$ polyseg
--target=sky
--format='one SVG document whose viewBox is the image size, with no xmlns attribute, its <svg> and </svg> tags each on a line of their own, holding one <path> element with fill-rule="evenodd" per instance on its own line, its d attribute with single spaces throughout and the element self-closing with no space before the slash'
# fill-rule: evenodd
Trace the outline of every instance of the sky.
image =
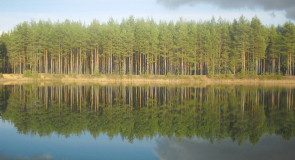
<svg viewBox="0 0 295 160">
<path fill-rule="evenodd" d="M 15 27 L 16 25 L 25 21 L 37 20 L 47 20 L 49 19 L 54 22 L 59 21 L 63 21 L 67 19 L 84 22 L 87 26 L 94 18 L 104 23 L 111 17 L 120 22 L 124 18 L 128 18 L 131 14 L 136 18 L 152 18 L 158 21 L 162 20 L 169 21 L 176 21 L 181 17 L 185 20 L 191 21 L 189 20 L 201 21 L 210 20 L 213 16 L 217 19 L 220 17 L 231 22 L 234 18 L 238 19 L 242 15 L 251 20 L 252 17 L 256 16 L 261 20 L 263 24 L 268 25 L 274 24 L 275 25 L 282 24 L 288 21 L 294 22 L 295 18 L 295 0 L 0 0 L 0 33 L 9 31 Z"/>
</svg>

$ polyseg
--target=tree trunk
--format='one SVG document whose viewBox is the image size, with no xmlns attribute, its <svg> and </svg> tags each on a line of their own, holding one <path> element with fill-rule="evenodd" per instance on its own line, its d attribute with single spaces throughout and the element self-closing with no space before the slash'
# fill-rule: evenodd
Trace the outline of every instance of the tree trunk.
<svg viewBox="0 0 295 160">
<path fill-rule="evenodd" d="M 112 46 L 111 48 L 110 61 L 110 74 L 112 74 L 112 70 L 114 69 L 112 67 L 113 63 L 112 65 L 113 61 L 112 63 L 113 59 L 112 54 L 113 50 Z"/>
<path fill-rule="evenodd" d="M 256 73 L 258 76 L 258 59 L 256 59 Z"/>
<path fill-rule="evenodd" d="M 73 73 L 73 53 L 71 52 L 73 52 L 71 47 L 70 59 L 71 73 Z"/>
<path fill-rule="evenodd" d="M 291 77 L 292 73 L 292 59 L 291 50 L 290 53 L 290 64 L 289 62 L 290 66 L 289 68 L 290 70 L 289 74 Z"/>
<path fill-rule="evenodd" d="M 280 54 L 279 54 L 278 67 L 278 72 L 280 75 L 281 70 L 280 72 Z"/>
<path fill-rule="evenodd" d="M 93 62 L 94 64 L 93 59 L 93 51 L 91 47 L 91 54 L 90 52 L 91 56 L 90 58 L 91 64 L 91 74 L 93 74 L 93 64 L 94 66 Z"/>
<path fill-rule="evenodd" d="M 146 63 L 147 65 L 146 74 L 149 74 L 150 67 L 149 64 L 149 59 L 148 61 L 149 57 L 149 54 L 147 54 Z"/>
<path fill-rule="evenodd" d="M 127 57 L 123 56 L 123 65 L 121 70 L 122 70 L 124 76 L 126 73 L 126 58 Z M 121 71 L 120 70 L 120 72 L 121 72 Z"/>
<path fill-rule="evenodd" d="M 58 73 L 60 73 L 61 69 L 61 47 L 59 42 L 59 47 L 58 60 Z"/>
<path fill-rule="evenodd" d="M 164 64 L 164 69 L 165 67 L 164 71 L 164 75 L 167 75 L 167 53 L 165 53 Z M 165 49 L 166 51 L 166 48 Z"/>
<path fill-rule="evenodd" d="M 275 59 L 273 55 L 272 64 L 272 72 L 274 75 L 275 71 Z"/>
<path fill-rule="evenodd" d="M 203 60 L 201 60 L 200 67 L 200 75 L 203 75 Z"/>
<path fill-rule="evenodd" d="M 22 72 L 21 73 L 22 69 L 22 64 L 20 59 L 19 65 L 20 65 L 19 73 L 21 74 Z"/>
<path fill-rule="evenodd" d="M 47 68 L 46 63 L 46 49 L 44 49 L 44 61 L 43 59 L 44 63 L 44 73 L 46 73 L 46 66 Z"/>
<path fill-rule="evenodd" d="M 142 69 L 141 63 L 142 65 L 141 59 L 141 55 L 139 51 L 139 75 L 141 75 L 141 67 Z"/>
<path fill-rule="evenodd" d="M 245 55 L 245 44 L 243 40 L 242 45 L 242 49 L 243 63 L 243 71 L 245 71 L 246 65 L 245 66 L 246 61 L 245 58 L 246 60 Z"/>
<path fill-rule="evenodd" d="M 181 53 L 182 57 L 181 62 L 182 60 L 181 65 L 181 71 L 182 73 L 180 74 L 184 75 L 184 59 L 183 50 L 181 48 Z"/>
<path fill-rule="evenodd" d="M 76 50 L 76 62 L 75 73 L 79 74 L 78 71 L 79 65 L 78 61 L 79 63 L 79 55 L 77 49 Z"/>
<path fill-rule="evenodd" d="M 265 59 L 264 57 L 263 68 L 263 72 L 265 75 Z"/>
<path fill-rule="evenodd" d="M 53 71 L 53 66 L 52 57 L 50 59 L 51 67 L 50 65 L 51 75 Z"/>
<path fill-rule="evenodd" d="M 23 74 L 26 69 L 26 54 L 25 49 L 24 47 L 24 51 L 23 64 Z"/>
<path fill-rule="evenodd" d="M 133 65 L 132 60 L 133 62 L 133 57 L 132 50 L 130 50 L 129 57 L 129 74 L 133 74 Z"/>
<path fill-rule="evenodd" d="M 81 51 L 82 53 L 81 49 L 81 45 L 80 48 L 80 60 L 79 64 L 80 62 L 79 71 L 81 75 L 82 73 L 82 65 L 83 67 L 82 62 L 82 57 L 81 53 L 82 55 Z"/>
<path fill-rule="evenodd" d="M 99 73 L 99 48 L 97 48 L 97 70 Z"/>
</svg>

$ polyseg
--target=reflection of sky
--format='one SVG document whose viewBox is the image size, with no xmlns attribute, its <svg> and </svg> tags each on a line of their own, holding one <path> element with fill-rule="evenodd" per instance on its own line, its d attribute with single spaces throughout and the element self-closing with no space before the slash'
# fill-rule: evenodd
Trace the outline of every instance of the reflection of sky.
<svg viewBox="0 0 295 160">
<path fill-rule="evenodd" d="M 152 149 L 154 146 L 154 141 L 146 140 L 140 140 L 142 141 L 134 140 L 131 145 L 127 140 L 122 141 L 120 136 L 115 137 L 110 141 L 107 135 L 101 135 L 95 139 L 88 133 L 80 136 L 71 136 L 67 138 L 53 134 L 49 137 L 30 136 L 18 134 L 16 129 L 14 128 L 12 124 L 0 122 L 0 159 L 15 159 L 19 158 L 24 159 L 28 158 L 35 159 L 69 159 L 73 160 L 78 159 L 137 159 L 146 159 L 148 160 L 153 159 L 157 159 L 153 153 Z M 6 157 L 13 157 L 11 158 L 4 158 Z"/>
<path fill-rule="evenodd" d="M 212 144 L 207 140 L 194 138 L 193 140 L 185 138 L 179 140 L 175 138 L 170 139 L 166 138 L 154 138 L 157 140 L 134 140 L 131 145 L 128 140 L 123 140 L 118 136 L 110 140 L 108 136 L 104 134 L 101 135 L 95 139 L 87 132 L 80 136 L 71 136 L 67 138 L 53 134 L 49 137 L 43 137 L 18 134 L 12 123 L 0 121 L 0 160 L 43 160 L 68 159 L 72 160 L 79 159 L 129 159 L 134 159 L 139 160 L 144 159 L 179 160 L 177 159 L 186 160 L 194 159 L 207 160 L 215 159 L 222 160 L 234 160 L 248 160 L 246 159 L 257 160 L 293 159 L 295 156 L 295 152 L 293 152 L 295 145 L 295 138 L 289 141 L 285 141 L 279 136 L 272 136 L 266 135 L 260 138 L 260 141 L 255 145 L 253 145 L 248 142 L 243 143 L 241 146 L 229 139 L 227 139 L 221 142 L 215 142 Z"/>
<path fill-rule="evenodd" d="M 212 144 L 207 140 L 198 139 L 190 140 L 185 138 L 181 142 L 175 138 L 171 139 L 165 138 L 157 140 L 156 153 L 160 160 L 179 160 L 177 159 L 186 160 L 192 160 L 190 159 L 199 160 L 216 160 L 214 159 L 223 160 L 285 160 L 294 159 L 295 155 L 294 149 L 295 147 L 295 138 L 290 141 L 284 141 L 281 137 L 277 136 L 272 136 L 264 135 L 260 140 L 255 146 L 248 142 L 244 143 L 240 146 L 236 143 L 234 143 L 229 139 L 225 140 L 220 143 L 216 142 Z"/>
</svg>

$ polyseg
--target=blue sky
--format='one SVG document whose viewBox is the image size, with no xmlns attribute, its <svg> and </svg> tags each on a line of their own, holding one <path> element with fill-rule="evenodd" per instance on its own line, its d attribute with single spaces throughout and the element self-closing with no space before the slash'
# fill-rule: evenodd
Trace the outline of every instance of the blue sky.
<svg viewBox="0 0 295 160">
<path fill-rule="evenodd" d="M 263 23 L 268 25 L 273 24 L 281 24 L 292 19 L 288 19 L 293 11 L 292 7 L 287 8 L 287 6 L 293 5 L 293 0 L 280 0 L 287 5 L 281 5 L 276 8 L 276 4 L 272 5 L 267 4 L 263 5 L 262 0 L 247 0 L 253 3 L 244 4 L 244 1 L 239 1 L 242 3 L 233 3 L 230 1 L 239 2 L 238 0 L 185 0 L 0 0 L 0 32 L 12 30 L 15 25 L 24 21 L 36 20 L 36 21 L 40 20 L 62 21 L 67 19 L 84 22 L 88 25 L 93 19 L 97 19 L 102 22 L 106 22 L 111 17 L 118 21 L 119 21 L 123 18 L 128 18 L 131 14 L 137 18 L 145 18 L 152 17 L 157 21 L 162 20 L 171 21 L 169 20 L 175 21 L 182 17 L 186 20 L 193 20 L 197 21 L 202 20 L 210 20 L 213 16 L 217 19 L 220 17 L 230 21 L 243 15 L 248 19 L 257 16 Z M 266 2 L 274 3 L 277 1 L 270 0 Z M 224 5 L 224 2 L 233 5 Z"/>
</svg>

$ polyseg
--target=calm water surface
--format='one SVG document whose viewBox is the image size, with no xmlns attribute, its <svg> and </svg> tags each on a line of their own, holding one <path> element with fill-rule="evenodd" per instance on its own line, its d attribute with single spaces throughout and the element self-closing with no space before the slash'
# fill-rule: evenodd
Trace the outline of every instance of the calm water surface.
<svg viewBox="0 0 295 160">
<path fill-rule="evenodd" d="M 223 160 L 234 159 L 255 159 L 259 160 L 286 159 L 294 159 L 295 155 L 295 114 L 294 110 L 295 106 L 295 89 L 291 88 L 265 87 L 218 86 L 212 87 L 159 87 L 139 86 L 57 85 L 44 86 L 40 85 L 13 85 L 11 86 L 0 86 L 0 160 L 26 160 L 95 159 L 165 159 L 169 160 L 180 159 L 186 160 L 195 159 L 219 159 Z"/>
</svg>

